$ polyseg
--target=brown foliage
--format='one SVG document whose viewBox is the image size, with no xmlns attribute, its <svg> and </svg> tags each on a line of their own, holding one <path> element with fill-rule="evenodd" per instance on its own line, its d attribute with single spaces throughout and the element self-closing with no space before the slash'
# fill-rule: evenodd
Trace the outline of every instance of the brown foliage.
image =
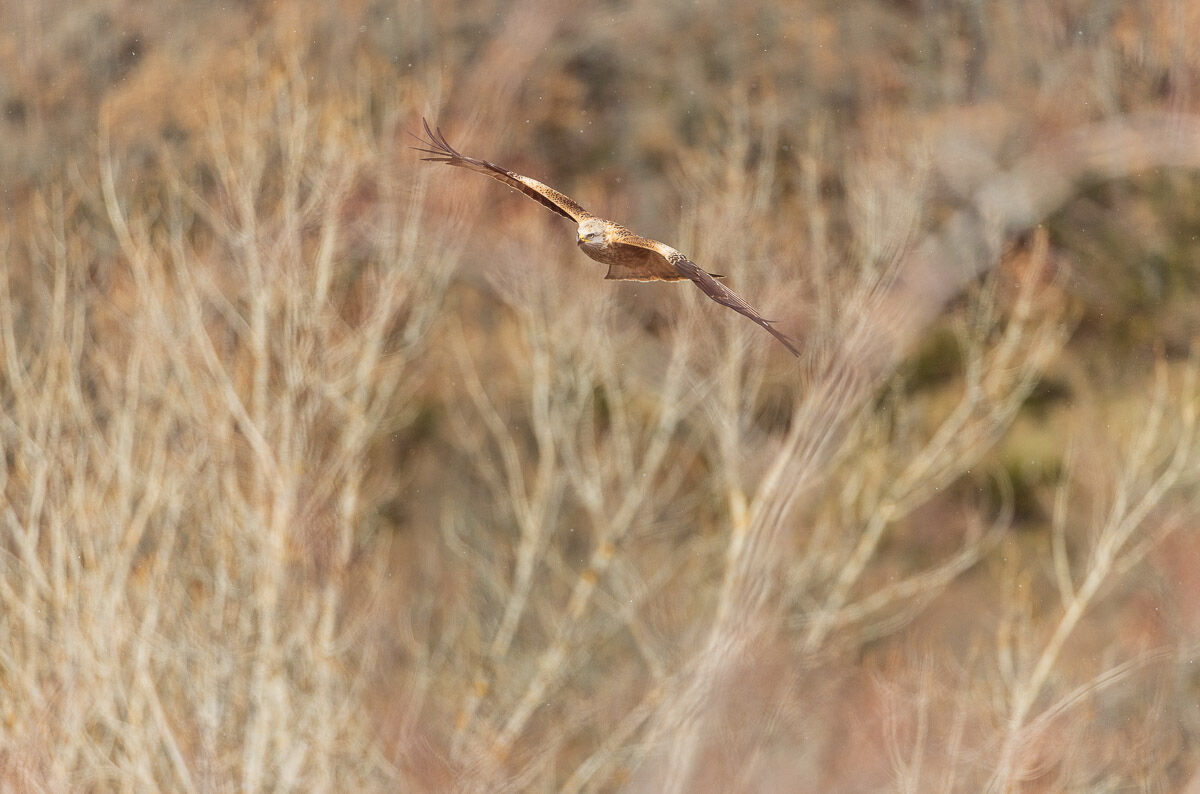
<svg viewBox="0 0 1200 794">
<path fill-rule="evenodd" d="M 1198 436 L 1196 228 L 1200 124 L 1192 88 L 1199 66 L 1184 21 L 1200 14 L 1192 1 L 1133 4 L 661 3 L 649 6 L 528 2 L 161 5 L 153 14 L 122 0 L 42 9 L 0 4 L 3 220 L 0 235 L 0 788 L 18 790 L 462 790 L 466 791 L 1071 790 L 1183 787 L 1197 766 L 1194 685 Z M 403 147 L 419 116 L 433 117 L 464 151 L 536 176 L 721 274 L 805 345 L 799 365 L 752 325 L 683 287 L 611 284 L 574 249 L 567 225 L 486 179 L 425 165 Z"/>
</svg>

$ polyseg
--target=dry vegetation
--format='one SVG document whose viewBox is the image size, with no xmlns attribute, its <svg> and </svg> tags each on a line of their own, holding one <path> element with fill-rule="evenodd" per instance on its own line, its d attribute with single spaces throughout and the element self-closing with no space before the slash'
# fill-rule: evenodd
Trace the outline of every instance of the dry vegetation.
<svg viewBox="0 0 1200 794">
<path fill-rule="evenodd" d="M 1197 655 L 1200 650 L 1200 362 L 1192 341 L 1200 327 L 1200 99 L 1200 3 L 751 2 L 570 5 L 562 1 L 192 5 L 93 0 L 72 5 L 0 3 L 0 185 L 0 789 L 16 791 L 403 791 L 1176 790 L 1200 784 Z M 421 163 L 405 147 L 422 114 L 436 119 L 456 146 L 551 182 L 599 212 L 678 245 L 805 342 L 799 364 L 759 329 L 686 286 L 611 284 L 575 249 L 568 225 L 489 180 Z"/>
</svg>

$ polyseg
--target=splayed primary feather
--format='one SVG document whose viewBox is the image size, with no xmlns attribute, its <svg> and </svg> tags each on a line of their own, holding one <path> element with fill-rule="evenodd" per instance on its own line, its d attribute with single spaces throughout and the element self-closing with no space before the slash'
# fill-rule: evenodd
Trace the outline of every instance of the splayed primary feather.
<svg viewBox="0 0 1200 794">
<path fill-rule="evenodd" d="M 580 248 L 589 257 L 609 266 L 605 279 L 640 281 L 669 281 L 690 280 L 714 301 L 747 317 L 774 336 L 796 357 L 801 352 L 789 337 L 779 331 L 737 294 L 717 280 L 720 276 L 705 271 L 675 249 L 661 242 L 639 236 L 617 223 L 594 216 L 573 200 L 541 182 L 508 170 L 491 162 L 465 156 L 449 145 L 439 128 L 433 128 L 422 118 L 426 139 L 415 136 L 422 146 L 413 148 L 430 156 L 421 159 L 474 170 L 509 185 L 551 210 L 578 223 L 577 240 Z"/>
</svg>

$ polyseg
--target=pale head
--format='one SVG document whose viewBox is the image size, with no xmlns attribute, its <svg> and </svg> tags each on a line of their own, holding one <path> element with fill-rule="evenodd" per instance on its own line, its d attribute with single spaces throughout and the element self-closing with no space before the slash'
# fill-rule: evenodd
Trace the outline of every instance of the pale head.
<svg viewBox="0 0 1200 794">
<path fill-rule="evenodd" d="M 596 247 L 603 247 L 606 243 L 605 226 L 605 222 L 598 218 L 587 218 L 580 222 L 577 230 L 578 238 L 578 244 Z"/>
</svg>

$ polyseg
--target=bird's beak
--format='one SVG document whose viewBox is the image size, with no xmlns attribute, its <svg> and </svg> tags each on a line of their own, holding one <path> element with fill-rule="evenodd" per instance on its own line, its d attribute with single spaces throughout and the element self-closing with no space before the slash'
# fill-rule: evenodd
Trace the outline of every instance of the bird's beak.
<svg viewBox="0 0 1200 794">
<path fill-rule="evenodd" d="M 580 234 L 578 237 L 578 242 L 582 243 L 586 242 L 586 238 L 584 235 Z"/>
</svg>

